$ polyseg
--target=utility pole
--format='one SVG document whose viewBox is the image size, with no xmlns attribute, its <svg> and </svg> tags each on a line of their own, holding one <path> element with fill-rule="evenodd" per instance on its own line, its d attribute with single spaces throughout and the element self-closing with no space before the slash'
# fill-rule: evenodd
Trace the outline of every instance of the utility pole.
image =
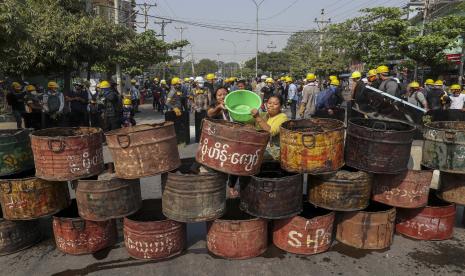
<svg viewBox="0 0 465 276">
<path fill-rule="evenodd" d="M 121 72 L 121 68 L 119 63 L 117 63 L 116 66 L 116 76 L 117 82 L 118 92 L 122 94 L 123 92 L 122 79 Z M 115 10 L 114 18 L 115 24 L 118 25 L 119 23 L 119 16 L 120 4 L 120 0 L 114 0 L 114 12 Z"/>
<path fill-rule="evenodd" d="M 150 8 L 155 7 L 158 5 L 156 4 L 148 4 L 145 2 L 142 4 L 136 4 L 143 7 L 144 21 L 144 31 L 147 31 L 149 21 L 148 20 L 148 13 Z"/>
<path fill-rule="evenodd" d="M 258 54 L 259 44 L 258 46 L 259 40 L 259 24 L 259 9 L 260 5 L 265 1 L 263 0 L 261 0 L 258 4 L 256 0 L 252 0 L 256 7 L 256 49 L 255 68 L 255 77 L 258 77 Z"/>
<path fill-rule="evenodd" d="M 194 45 L 190 44 L 191 56 L 191 61 L 192 77 L 196 76 L 195 75 L 195 70 L 194 61 L 193 46 Z"/>
<path fill-rule="evenodd" d="M 314 20 L 314 21 L 317 25 L 319 33 L 320 31 L 319 40 L 319 57 L 321 57 L 323 49 L 323 31 L 326 29 L 327 25 L 331 23 L 331 18 L 330 18 L 327 20 L 325 20 L 325 10 L 323 9 L 321 9 L 321 17 L 319 21 L 316 17 Z"/>
<path fill-rule="evenodd" d="M 219 53 L 215 54 L 217 55 L 217 64 L 218 70 L 217 68 L 218 73 L 221 73 L 222 75 L 222 71 L 220 67 L 220 54 Z"/>
<path fill-rule="evenodd" d="M 179 54 L 180 63 L 179 68 L 179 77 L 181 78 L 182 71 L 183 53 L 183 47 L 180 47 Z M 182 27 L 175 27 L 175 29 L 180 31 L 180 39 L 182 42 L 183 38 L 183 34 L 184 30 L 186 30 L 189 28 L 185 27 L 181 26 Z"/>
<path fill-rule="evenodd" d="M 163 20 L 160 22 L 155 21 L 154 23 L 157 24 L 161 25 L 161 35 L 157 35 L 162 37 L 163 42 L 165 42 L 165 29 L 166 25 L 172 23 L 172 21 L 167 21 Z M 163 79 L 165 79 L 166 75 L 166 62 L 164 62 L 163 65 Z M 165 51 L 165 55 L 167 55 L 167 51 Z"/>
</svg>

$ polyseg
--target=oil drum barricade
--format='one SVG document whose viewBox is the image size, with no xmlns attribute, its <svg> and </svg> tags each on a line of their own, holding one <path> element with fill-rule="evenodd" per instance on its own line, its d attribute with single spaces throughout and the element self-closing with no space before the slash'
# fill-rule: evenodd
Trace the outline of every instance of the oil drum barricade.
<svg viewBox="0 0 465 276">
<path fill-rule="evenodd" d="M 454 174 L 440 171 L 440 177 L 439 186 L 437 192 L 437 196 L 446 201 L 449 202 L 461 205 L 465 205 L 465 174 Z"/>
<path fill-rule="evenodd" d="M 34 161 L 32 153 L 30 137 L 29 136 L 29 130 L 27 129 L 17 130 L 19 129 L 6 129 L 4 130 L 0 130 L 0 176 L 15 174 L 34 168 Z"/>
<path fill-rule="evenodd" d="M 392 207 L 373 202 L 368 207 L 368 208 L 362 211 L 346 212 L 339 214 L 337 220 L 337 228 L 336 239 L 342 243 L 360 249 L 383 249 L 388 248 L 392 244 L 395 225 L 396 209 Z"/>
<path fill-rule="evenodd" d="M 167 172 L 175 169 L 180 166 L 180 162 L 174 127 L 172 122 L 165 122 L 158 124 L 144 124 L 131 127 L 127 127 L 118 129 L 105 133 L 108 147 L 114 161 L 116 176 L 125 179 L 135 179 Z"/>
<path fill-rule="evenodd" d="M 0 178 L 0 201 L 2 208 L 4 218 L 10 220 L 27 220 L 34 219 L 54 214 L 69 206 L 70 202 L 70 197 L 67 182 L 52 182 L 34 177 L 34 169 L 17 175 Z"/>
<path fill-rule="evenodd" d="M 79 214 L 83 219 L 95 221 L 103 221 L 111 219 L 124 217 L 134 213 L 141 207 L 142 203 L 140 183 L 139 179 L 129 180 L 121 179 L 114 177 L 113 167 L 112 164 L 107 164 L 108 168 L 106 172 L 98 176 L 98 180 L 79 180 L 76 190 L 76 198 Z"/>
<path fill-rule="evenodd" d="M 161 200 L 144 200 L 142 209 L 138 212 L 128 217 L 124 218 L 124 238 L 125 246 L 130 256 L 137 259 L 153 259 L 158 260 L 172 257 L 182 253 L 186 246 L 186 224 L 168 219 L 161 214 Z"/>
<path fill-rule="evenodd" d="M 375 201 L 396 207 L 405 208 L 417 208 L 427 206 L 429 191 L 433 175 L 433 171 L 419 171 L 409 170 L 407 171 L 396 175 L 388 174 L 374 174 L 373 194 L 372 199 Z"/>
<path fill-rule="evenodd" d="M 0 217 L 0 256 L 14 253 L 22 250 L 34 245 L 39 242 L 41 238 L 41 234 L 39 226 L 39 222 L 37 220 L 21 221 L 14 221 L 6 220 Z"/>
<path fill-rule="evenodd" d="M 196 222 L 212 220 L 222 216 L 225 212 L 226 192 L 226 175 L 222 173 L 210 170 L 200 172 L 198 168 L 194 166 L 195 161 L 194 158 L 181 159 L 182 164 L 180 168 L 167 174 L 162 176 L 162 187 L 164 188 L 162 194 L 162 200 L 163 214 L 170 219 L 181 222 Z"/>
<path fill-rule="evenodd" d="M 423 208 L 413 209 L 398 209 L 396 223 L 396 232 L 403 235 L 414 239 L 423 240 L 444 240 L 452 238 L 453 234 L 453 229 L 455 222 L 456 209 L 455 205 L 443 201 L 436 197 L 433 192 L 430 192 L 429 202 L 427 206 Z"/>
<path fill-rule="evenodd" d="M 65 253 L 74 255 L 89 254 L 94 253 L 100 250 L 111 246 L 115 244 L 117 239 L 117 233 L 116 224 L 114 220 L 103 221 L 97 222 L 83 219 L 78 216 L 76 201 L 74 199 L 71 206 L 53 216 L 53 229 L 56 245 L 59 250 Z"/>
<path fill-rule="evenodd" d="M 415 131 L 415 127 L 399 122 L 391 122 L 372 119 L 351 119 L 348 124 L 345 151 L 345 161 L 348 166 L 364 171 L 374 173 L 396 174 L 407 170 L 407 167 L 410 156 L 411 148 Z"/>
<path fill-rule="evenodd" d="M 332 119 L 306 119 L 304 120 L 291 120 L 282 124 L 280 132 L 281 160 L 281 167 L 285 170 L 291 172 L 318 174 L 322 173 L 335 172 L 344 165 L 344 126 L 343 122 Z"/>
<path fill-rule="evenodd" d="M 336 213 L 322 208 L 317 208 L 308 203 L 303 203 L 303 212 L 296 216 L 290 218 L 273 221 L 273 242 L 275 246 L 287 252 L 298 254 L 311 255 L 327 251 L 331 245 L 333 238 L 333 227 Z"/>
<path fill-rule="evenodd" d="M 303 178 L 301 174 L 289 173 L 281 169 L 279 162 L 270 162 L 262 164 L 261 172 L 254 176 L 250 177 L 246 183 L 241 183 L 241 187 L 240 208 L 244 211 L 250 214 L 261 218 L 274 219 L 288 218 L 302 212 L 302 202 Z"/>
<path fill-rule="evenodd" d="M 439 121 L 425 124 L 424 131 L 424 139 L 422 160 L 421 164 L 431 169 L 437 169 L 441 171 L 452 173 L 460 173 L 465 174 L 465 160 L 463 157 L 465 153 L 465 122 L 457 121 L 443 122 Z"/>
<path fill-rule="evenodd" d="M 361 210 L 365 208 L 369 205 L 369 201 L 371 194 L 372 183 L 373 179 L 370 174 L 360 171 L 351 171 L 344 169 L 334 174 L 324 175 L 315 175 L 309 176 L 308 189 L 308 201 L 317 206 L 331 210 L 340 211 L 352 211 Z"/>
<path fill-rule="evenodd" d="M 269 133 L 265 131 L 257 131 L 253 128 L 237 123 L 230 122 L 222 120 L 204 119 L 200 141 L 196 156 L 196 160 L 203 165 L 218 171 L 235 175 L 248 176 L 253 175 L 258 173 L 262 162 L 264 153 L 270 137 Z"/>
<path fill-rule="evenodd" d="M 69 181 L 92 176 L 100 173 L 104 168 L 102 145 L 103 141 L 103 134 L 101 129 L 88 127 L 81 127 L 77 128 L 52 128 L 35 131 L 31 135 L 31 141 L 36 169 L 36 176 L 42 179 L 53 181 Z"/>
<path fill-rule="evenodd" d="M 260 255 L 266 251 L 268 238 L 267 220 L 251 216 L 239 210 L 239 202 L 236 200 L 228 200 L 227 203 L 228 208 L 224 217 L 207 223 L 207 249 L 213 254 L 228 259 L 246 259 L 256 257 Z"/>
</svg>

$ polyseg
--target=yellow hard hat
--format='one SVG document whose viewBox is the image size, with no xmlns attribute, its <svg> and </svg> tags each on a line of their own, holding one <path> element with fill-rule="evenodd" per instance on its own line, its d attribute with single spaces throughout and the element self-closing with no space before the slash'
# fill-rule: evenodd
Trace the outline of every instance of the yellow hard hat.
<svg viewBox="0 0 465 276">
<path fill-rule="evenodd" d="M 100 88 L 104 89 L 109 88 L 110 88 L 110 83 L 108 81 L 104 80 L 105 81 L 100 82 Z"/>
<path fill-rule="evenodd" d="M 124 98 L 123 101 L 123 105 L 132 105 L 132 100 L 129 98 Z"/>
<path fill-rule="evenodd" d="M 433 84 L 436 86 L 442 86 L 444 84 L 442 80 L 438 80 Z"/>
<path fill-rule="evenodd" d="M 130 83 L 131 81 L 131 84 L 135 84 L 137 81 L 135 79 L 131 79 Z"/>
<path fill-rule="evenodd" d="M 377 71 L 376 69 L 372 69 L 368 71 L 367 76 L 368 77 L 372 77 L 377 75 Z"/>
<path fill-rule="evenodd" d="M 17 82 L 13 82 L 11 85 L 12 88 L 16 90 L 22 89 L 21 88 L 21 84 Z"/>
<path fill-rule="evenodd" d="M 167 83 L 165 79 L 162 79 L 160 82 L 160 84 L 165 84 L 166 86 Z"/>
<path fill-rule="evenodd" d="M 340 81 L 338 79 L 334 79 L 330 81 L 330 85 L 339 86 L 340 85 Z"/>
<path fill-rule="evenodd" d="M 208 80 L 212 80 L 216 78 L 215 74 L 211 73 L 209 73 L 208 75 L 207 73 L 206 79 Z"/>
<path fill-rule="evenodd" d="M 419 88 L 420 86 L 418 82 L 414 81 L 410 83 L 409 86 L 411 88 Z"/>
<path fill-rule="evenodd" d="M 434 85 L 434 80 L 432 79 L 428 79 L 425 81 L 425 85 Z"/>
<path fill-rule="evenodd" d="M 282 81 L 285 81 L 286 78 L 283 76 L 284 77 L 280 77 L 281 82 Z"/>
<path fill-rule="evenodd" d="M 233 82 L 237 80 L 237 77 L 232 77 L 230 78 L 231 82 Z"/>
<path fill-rule="evenodd" d="M 287 76 L 285 80 L 287 82 L 292 82 L 293 81 L 292 77 Z"/>
<path fill-rule="evenodd" d="M 329 80 L 337 80 L 338 79 L 337 76 L 331 75 L 329 76 Z"/>
<path fill-rule="evenodd" d="M 274 83 L 274 80 L 272 78 L 268 78 L 264 81 L 267 83 Z"/>
<path fill-rule="evenodd" d="M 51 89 L 57 89 L 59 87 L 57 83 L 55 81 L 52 81 L 48 82 L 48 88 Z"/>
<path fill-rule="evenodd" d="M 226 78 L 224 81 L 225 83 L 229 83 L 230 82 L 230 78 Z"/>
<path fill-rule="evenodd" d="M 378 74 L 389 73 L 389 68 L 387 66 L 383 65 L 379 66 L 376 70 Z"/>
<path fill-rule="evenodd" d="M 27 85 L 26 87 L 26 91 L 31 92 L 32 91 L 36 91 L 36 89 L 34 85 Z"/>
<path fill-rule="evenodd" d="M 350 78 L 353 79 L 361 78 L 361 73 L 358 71 L 354 71 L 351 76 Z"/>
<path fill-rule="evenodd" d="M 311 81 L 315 81 L 316 79 L 316 77 L 314 73 L 308 73 L 306 76 L 306 80 Z"/>
<path fill-rule="evenodd" d="M 461 90 L 461 86 L 458 84 L 454 84 L 450 86 L 450 90 Z"/>
<path fill-rule="evenodd" d="M 171 85 L 181 84 L 181 81 L 179 77 L 173 77 L 171 80 Z"/>
<path fill-rule="evenodd" d="M 189 82 L 190 80 L 190 78 L 189 77 L 185 77 L 184 80 L 184 82 Z"/>
</svg>

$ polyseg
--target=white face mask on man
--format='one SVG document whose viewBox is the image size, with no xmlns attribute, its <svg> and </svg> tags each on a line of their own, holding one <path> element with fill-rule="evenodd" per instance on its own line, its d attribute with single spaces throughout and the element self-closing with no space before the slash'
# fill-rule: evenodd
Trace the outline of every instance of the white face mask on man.
<svg viewBox="0 0 465 276">
<path fill-rule="evenodd" d="M 199 82 L 198 84 L 197 82 L 197 86 L 200 88 L 203 88 L 204 87 L 204 83 L 203 82 Z"/>
</svg>

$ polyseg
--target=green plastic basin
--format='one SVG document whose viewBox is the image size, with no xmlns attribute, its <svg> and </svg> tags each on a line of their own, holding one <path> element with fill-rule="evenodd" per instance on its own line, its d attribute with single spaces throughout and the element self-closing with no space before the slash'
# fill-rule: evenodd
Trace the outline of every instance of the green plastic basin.
<svg viewBox="0 0 465 276">
<path fill-rule="evenodd" d="M 248 122 L 252 120 L 252 116 L 250 113 L 252 109 L 259 109 L 262 103 L 260 96 L 253 92 L 248 90 L 238 90 L 228 94 L 225 99 L 225 106 L 228 111 L 230 116 L 234 121 L 243 122 L 243 123 Z"/>
</svg>

